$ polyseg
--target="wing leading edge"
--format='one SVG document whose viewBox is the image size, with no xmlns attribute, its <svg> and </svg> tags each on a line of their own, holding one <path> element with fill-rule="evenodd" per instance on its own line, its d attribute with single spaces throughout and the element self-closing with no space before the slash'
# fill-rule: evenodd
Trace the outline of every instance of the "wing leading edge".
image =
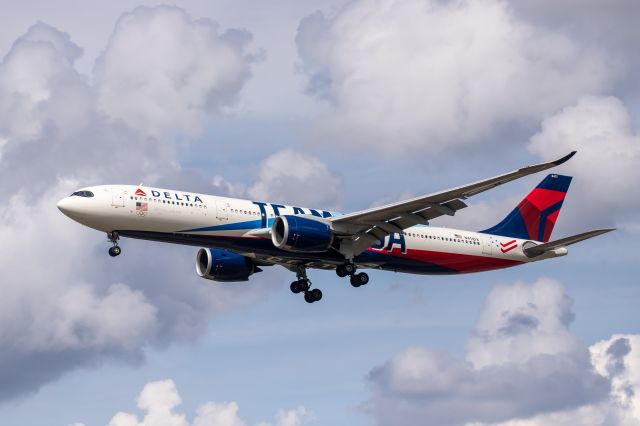
<svg viewBox="0 0 640 426">
<path fill-rule="evenodd" d="M 393 233 L 402 233 L 404 229 L 419 224 L 428 224 L 429 220 L 444 215 L 451 215 L 467 206 L 463 200 L 480 193 L 517 179 L 563 164 L 576 154 L 575 150 L 558 160 L 529 166 L 481 181 L 404 201 L 360 211 L 330 219 L 334 230 L 342 239 L 341 250 L 347 257 L 357 255 L 386 236 Z"/>
</svg>

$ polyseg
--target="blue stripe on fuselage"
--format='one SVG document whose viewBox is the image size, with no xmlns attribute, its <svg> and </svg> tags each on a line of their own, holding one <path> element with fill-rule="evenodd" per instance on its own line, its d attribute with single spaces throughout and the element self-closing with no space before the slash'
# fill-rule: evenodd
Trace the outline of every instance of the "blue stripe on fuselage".
<svg viewBox="0 0 640 426">
<path fill-rule="evenodd" d="M 246 221 L 206 227 L 183 230 L 175 231 L 180 233 L 197 232 L 217 231 L 238 230 L 242 230 L 261 229 L 261 219 Z M 275 218 L 268 218 L 268 227 L 272 227 L 271 226 Z"/>
</svg>

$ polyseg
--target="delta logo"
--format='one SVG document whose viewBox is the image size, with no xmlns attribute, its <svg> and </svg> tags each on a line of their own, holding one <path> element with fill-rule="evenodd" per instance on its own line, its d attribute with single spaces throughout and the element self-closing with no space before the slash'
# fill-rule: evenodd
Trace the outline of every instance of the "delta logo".
<svg viewBox="0 0 640 426">
<path fill-rule="evenodd" d="M 138 196 L 147 196 L 147 195 L 142 189 L 138 188 L 137 189 L 135 192 L 135 195 Z"/>
<path fill-rule="evenodd" d="M 504 243 L 500 243 L 500 248 L 502 253 L 506 253 L 518 247 L 517 242 L 515 239 Z"/>
</svg>

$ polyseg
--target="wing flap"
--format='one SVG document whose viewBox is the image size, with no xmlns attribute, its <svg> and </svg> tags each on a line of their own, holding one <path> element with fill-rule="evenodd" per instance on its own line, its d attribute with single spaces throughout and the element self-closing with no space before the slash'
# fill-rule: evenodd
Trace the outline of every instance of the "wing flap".
<svg viewBox="0 0 640 426">
<path fill-rule="evenodd" d="M 614 228 L 606 228 L 604 229 L 594 230 L 568 237 L 524 249 L 524 253 L 529 257 L 534 257 L 539 256 L 549 251 L 572 244 L 607 233 L 616 229 Z"/>
</svg>

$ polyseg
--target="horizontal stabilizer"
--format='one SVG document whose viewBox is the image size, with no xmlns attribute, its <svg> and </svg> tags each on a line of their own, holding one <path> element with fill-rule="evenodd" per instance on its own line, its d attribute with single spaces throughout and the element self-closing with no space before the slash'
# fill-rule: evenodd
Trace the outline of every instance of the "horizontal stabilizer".
<svg viewBox="0 0 640 426">
<path fill-rule="evenodd" d="M 604 228 L 606 229 L 595 230 L 564 238 L 524 249 L 525 256 L 533 257 L 538 256 L 552 250 L 579 242 L 615 230 L 615 228 Z"/>
</svg>

